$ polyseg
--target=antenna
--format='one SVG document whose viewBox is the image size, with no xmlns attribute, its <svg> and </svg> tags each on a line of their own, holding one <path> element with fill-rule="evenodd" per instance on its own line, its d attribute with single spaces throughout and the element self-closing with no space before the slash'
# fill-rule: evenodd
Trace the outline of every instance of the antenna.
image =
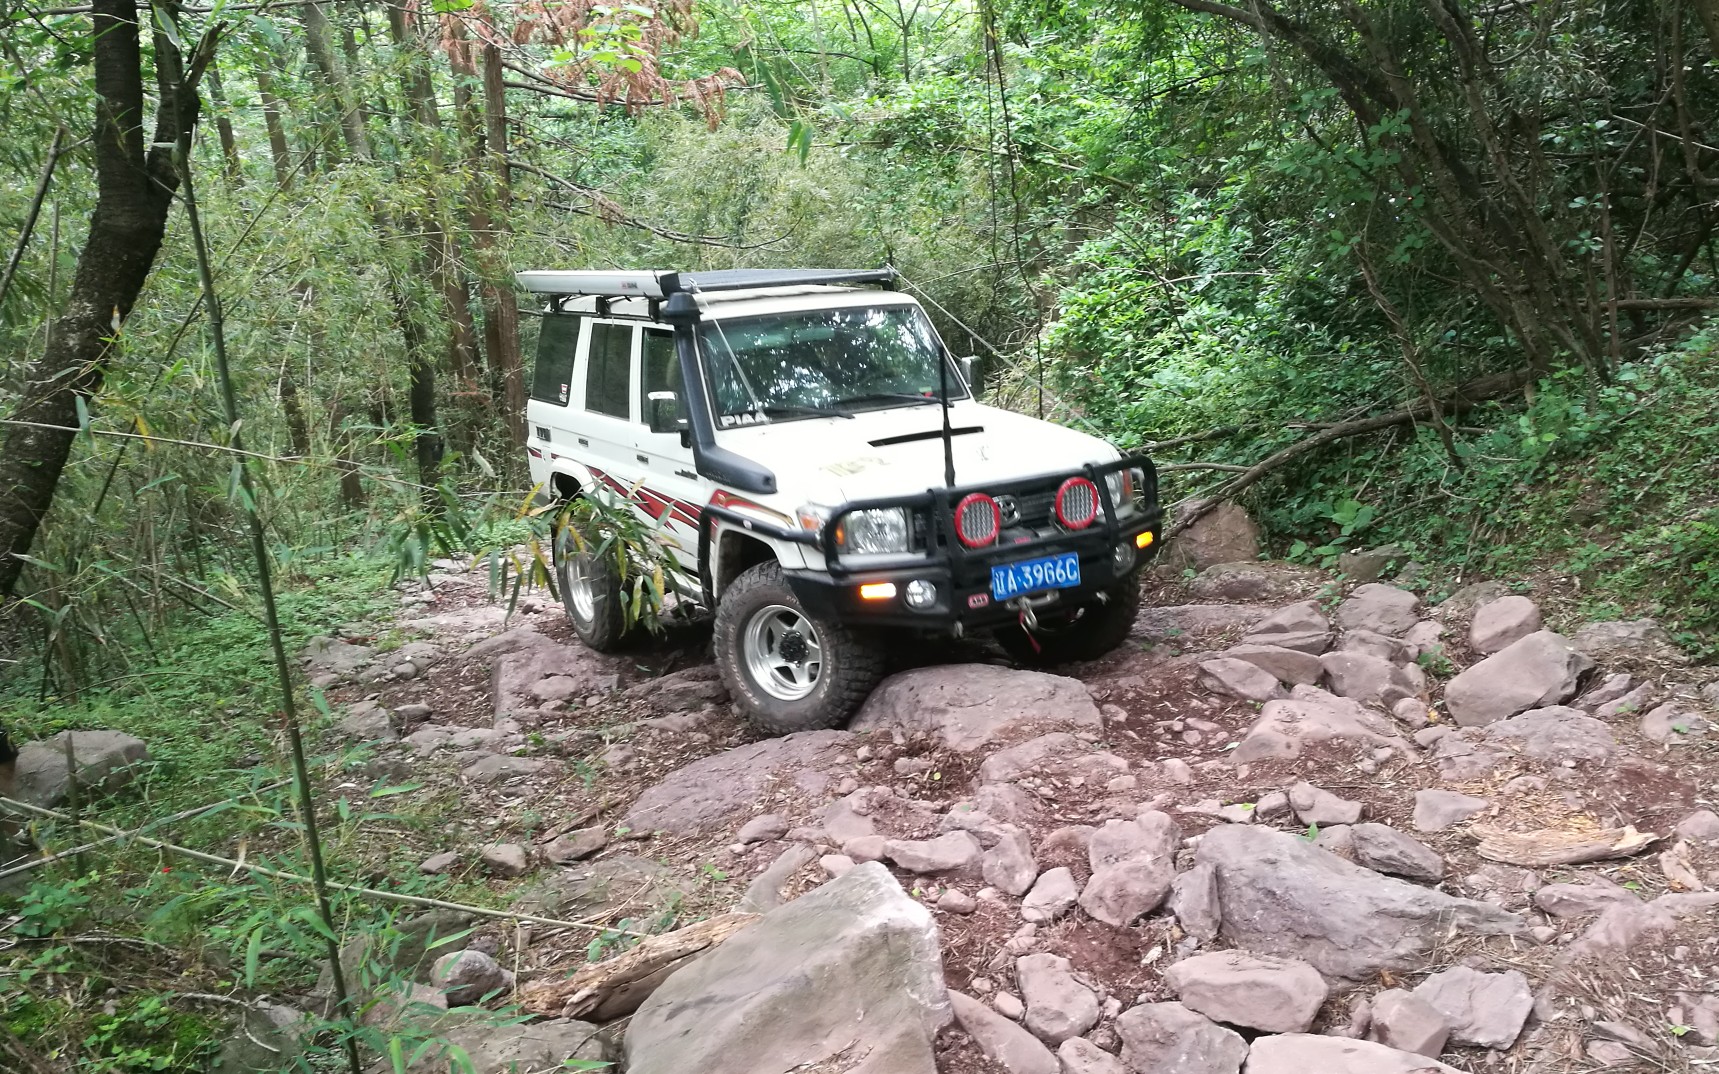
<svg viewBox="0 0 1719 1074">
<path fill-rule="evenodd" d="M 948 376 L 950 359 L 945 348 L 939 346 L 940 386 L 942 421 L 942 438 L 944 453 L 945 486 L 952 488 L 956 486 L 950 413 L 949 382 Z"/>
</svg>

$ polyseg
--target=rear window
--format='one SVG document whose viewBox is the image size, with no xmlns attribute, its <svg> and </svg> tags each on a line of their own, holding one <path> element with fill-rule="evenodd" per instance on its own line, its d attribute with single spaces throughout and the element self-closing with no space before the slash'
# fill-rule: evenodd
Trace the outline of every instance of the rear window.
<svg viewBox="0 0 1719 1074">
<path fill-rule="evenodd" d="M 585 400 L 585 410 L 624 419 L 630 418 L 629 397 L 631 364 L 632 326 L 594 323 L 592 327 Z"/>
<path fill-rule="evenodd" d="M 542 318 L 531 394 L 533 399 L 564 406 L 569 402 L 571 377 L 574 365 L 579 329 L 581 318 L 575 315 L 559 314 L 545 314 Z"/>
</svg>

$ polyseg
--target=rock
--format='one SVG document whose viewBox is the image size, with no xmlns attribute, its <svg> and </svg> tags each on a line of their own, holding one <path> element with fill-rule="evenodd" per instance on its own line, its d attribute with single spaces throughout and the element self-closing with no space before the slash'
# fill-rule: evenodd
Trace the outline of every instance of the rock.
<svg viewBox="0 0 1719 1074">
<path fill-rule="evenodd" d="M 66 756 L 66 741 L 70 738 L 79 787 L 83 794 L 114 792 L 135 779 L 137 766 L 148 760 L 148 748 L 143 740 L 118 731 L 95 730 L 91 731 L 63 731 L 38 741 L 26 743 L 18 749 L 14 764 L 14 798 L 43 808 L 56 809 L 68 799 L 71 785 Z"/>
<path fill-rule="evenodd" d="M 1425 789 L 1416 792 L 1412 824 L 1418 832 L 1433 832 L 1445 830 L 1489 808 L 1490 802 L 1486 799 L 1442 789 Z"/>
<path fill-rule="evenodd" d="M 485 784 L 505 782 L 517 778 L 533 776 L 550 767 L 550 762 L 541 758 L 487 754 L 461 770 L 462 778 L 473 783 Z"/>
<path fill-rule="evenodd" d="M 430 856 L 420 864 L 419 871 L 427 875 L 440 875 L 449 872 L 458 864 L 459 858 L 458 852 L 452 851 L 445 851 Z"/>
<path fill-rule="evenodd" d="M 1338 558 L 1338 571 L 1351 581 L 1361 583 L 1374 582 L 1385 575 L 1392 567 L 1407 562 L 1410 557 L 1397 545 L 1386 545 L 1372 550 L 1359 550 L 1341 553 Z"/>
<path fill-rule="evenodd" d="M 585 859 L 599 852 L 607 846 L 608 838 L 603 826 L 592 826 L 561 834 L 543 847 L 543 856 L 552 864 L 561 865 Z"/>
<path fill-rule="evenodd" d="M 1213 564 L 1186 585 L 1190 594 L 1200 600 L 1218 603 L 1271 602 L 1305 596 L 1317 591 L 1326 579 L 1323 573 L 1313 569 L 1280 562 L 1247 561 Z"/>
<path fill-rule="evenodd" d="M 1456 1069 L 1419 1054 L 1395 1049 L 1375 1042 L 1301 1034 L 1286 1034 L 1262 1037 L 1255 1041 L 1248 1058 L 1245 1074 L 1463 1074 Z"/>
<path fill-rule="evenodd" d="M 1244 661 L 1256 666 L 1281 682 L 1293 684 L 1314 684 L 1324 671 L 1319 658 L 1312 654 L 1276 645 L 1256 644 L 1240 644 L 1232 647 L 1220 655 L 1223 659 Z"/>
<path fill-rule="evenodd" d="M 532 683 L 527 687 L 526 692 L 529 696 L 540 702 L 549 703 L 562 701 L 585 692 L 587 684 L 574 677 L 562 675 L 552 675 Z"/>
<path fill-rule="evenodd" d="M 450 748 L 457 750 L 478 750 L 490 752 L 501 752 L 507 735 L 493 728 L 471 728 L 452 732 L 444 742 Z"/>
<path fill-rule="evenodd" d="M 657 709 L 673 712 L 696 709 L 702 705 L 724 705 L 730 700 L 728 692 L 715 668 L 709 665 L 698 665 L 641 682 L 625 691 L 629 698 L 649 699 Z"/>
<path fill-rule="evenodd" d="M 391 713 L 375 701 L 361 701 L 348 706 L 344 717 L 334 725 L 334 731 L 339 737 L 357 742 L 397 741 L 400 737 Z"/>
<path fill-rule="evenodd" d="M 1331 641 L 1331 624 L 1316 601 L 1308 600 L 1286 607 L 1255 623 L 1247 636 L 1243 638 L 1243 645 L 1269 645 L 1315 655 L 1323 653 L 1328 649 Z"/>
<path fill-rule="evenodd" d="M 305 1040 L 313 1030 L 308 1014 L 293 1007 L 265 1002 L 244 1007 L 234 1030 L 223 1040 L 221 1050 L 209 1067 L 209 1074 L 272 1074 L 287 1068 L 303 1050 Z"/>
<path fill-rule="evenodd" d="M 1599 914 L 1616 905 L 1623 904 L 1640 907 L 1642 901 L 1636 894 L 1604 878 L 1596 877 L 1582 883 L 1561 883 L 1542 886 L 1534 892 L 1533 900 L 1536 906 L 1551 917 L 1562 919 Z"/>
<path fill-rule="evenodd" d="M 1080 896 L 1080 906 L 1095 919 L 1121 928 L 1162 904 L 1175 875 L 1174 856 L 1181 834 L 1168 814 L 1148 810 L 1133 821 L 1110 820 L 1092 834 L 1088 849 L 1092 875 Z"/>
<path fill-rule="evenodd" d="M 1299 757 L 1305 744 L 1329 741 L 1351 742 L 1366 746 L 1394 746 L 1408 750 L 1388 718 L 1363 707 L 1353 699 L 1341 698 L 1312 686 L 1296 685 L 1287 699 L 1267 702 L 1231 757 L 1235 764 L 1243 764 L 1272 759 L 1290 760 Z"/>
<path fill-rule="evenodd" d="M 371 981 L 389 980 L 413 981 L 428 973 L 436 958 L 466 948 L 469 943 L 468 929 L 472 920 L 460 911 L 434 910 L 388 922 L 379 929 L 368 930 L 343 944 L 339 953 L 343 967 L 364 967 Z M 323 999 L 332 996 L 333 978 L 325 963 L 311 992 L 312 998 Z M 433 990 L 427 990 L 428 997 L 445 1007 L 444 996 Z"/>
<path fill-rule="evenodd" d="M 1675 643 L 1668 632 L 1654 619 L 1644 618 L 1629 622 L 1613 621 L 1589 623 L 1577 630 L 1570 640 L 1574 647 L 1601 664 L 1609 665 L 1636 662 L 1658 665 L 1682 665 L 1688 663 L 1688 657 Z"/>
<path fill-rule="evenodd" d="M 1333 825 L 1319 830 L 1312 845 L 1348 860 L 1352 859 L 1353 851 L 1353 839 L 1350 825 Z"/>
<path fill-rule="evenodd" d="M 1367 1039 L 1398 1050 L 1436 1058 L 1443 1052 L 1451 1030 L 1448 1020 L 1437 1010 L 1410 992 L 1400 989 L 1391 989 L 1377 995 L 1372 1002 Z"/>
<path fill-rule="evenodd" d="M 937 930 L 929 911 L 906 894 L 881 864 L 868 862 L 786 904 L 670 975 L 634 1014 L 626 1036 L 626 1069 L 632 1074 L 751 1074 L 763 1070 L 821 1066 L 934 1074 L 932 1039 L 950 1017 L 950 999 L 943 982 Z"/>
<path fill-rule="evenodd" d="M 395 715 L 404 720 L 426 720 L 433 714 L 433 709 L 429 704 L 420 702 L 401 704 L 394 709 Z"/>
<path fill-rule="evenodd" d="M 323 675 L 331 676 L 330 682 L 351 677 L 370 663 L 375 657 L 375 652 L 372 648 L 328 637 L 313 637 L 300 653 L 300 661 L 304 664 L 307 674 L 312 676 Z"/>
<path fill-rule="evenodd" d="M 1085 685 L 1074 678 L 980 664 L 923 667 L 891 676 L 875 689 L 849 724 L 851 731 L 888 730 L 931 737 L 944 748 L 963 753 L 1016 742 L 1052 731 L 1102 731 L 1102 718 Z"/>
<path fill-rule="evenodd" d="M 823 830 L 833 844 L 844 847 L 849 841 L 875 836 L 875 826 L 869 815 L 869 807 L 864 794 L 855 792 L 849 794 L 828 804 L 825 808 L 821 819 Z M 880 851 L 869 858 L 855 860 L 872 860 L 882 855 Z"/>
<path fill-rule="evenodd" d="M 1288 814 L 1291 809 L 1288 794 L 1282 791 L 1272 791 L 1261 796 L 1255 804 L 1254 811 L 1258 819 L 1274 819 Z"/>
<path fill-rule="evenodd" d="M 1689 709 L 1676 701 L 1658 706 L 1647 713 L 1640 721 L 1639 732 L 1648 740 L 1663 744 L 1672 744 L 1691 741 L 1705 736 L 1712 728 L 1712 723 L 1702 714 Z"/>
<path fill-rule="evenodd" d="M 1289 790 L 1289 804 L 1301 823 L 1323 827 L 1352 824 L 1359 820 L 1362 814 L 1362 805 L 1357 802 L 1348 801 L 1302 780 Z"/>
<path fill-rule="evenodd" d="M 1053 1047 L 1082 1034 L 1097 1024 L 1100 1014 L 1099 1003 L 1095 994 L 1073 976 L 1069 960 L 1053 954 L 1037 953 L 1019 958 L 1015 964 L 1016 979 L 1025 1005 L 1024 1024 L 1030 1032 Z"/>
<path fill-rule="evenodd" d="M 1190 604 L 1167 606 L 1144 605 L 1140 610 L 1130 636 L 1148 644 L 1167 643 L 1184 648 L 1190 639 L 1212 634 L 1223 634 L 1248 629 L 1272 612 L 1269 605 Z"/>
<path fill-rule="evenodd" d="M 1038 875 L 1038 865 L 1033 856 L 1030 838 L 1025 831 L 1012 825 L 1006 828 L 995 846 L 985 852 L 981 863 L 982 875 L 986 883 L 1012 896 L 1019 897 L 1025 895 L 1032 887 Z"/>
<path fill-rule="evenodd" d="M 1644 682 L 1617 699 L 1594 705 L 1590 710 L 1595 717 L 1604 720 L 1612 720 L 1627 716 L 1632 716 L 1648 711 L 1658 693 L 1658 688 L 1654 683 Z"/>
<path fill-rule="evenodd" d="M 456 1048 L 465 1053 L 475 1074 L 513 1074 L 518 1071 L 540 1071 L 574 1069 L 609 1069 L 613 1066 L 608 1044 L 597 1025 L 568 1019 L 551 1019 L 528 1023 L 512 1022 L 489 1013 L 466 1009 L 449 1012 L 434 1020 L 414 1021 L 400 1034 L 413 1040 L 427 1040 L 430 1046 L 405 1068 L 406 1074 L 442 1074 L 451 1069 L 468 1069 L 454 1058 Z"/>
<path fill-rule="evenodd" d="M 1153 1074 L 1237 1074 L 1249 1051 L 1247 1043 L 1234 1031 L 1224 1028 L 1180 1003 L 1149 1003 L 1136 1006 L 1122 1013 L 1115 1023 L 1123 1042 L 1122 1059 L 1128 1070 Z"/>
<path fill-rule="evenodd" d="M 1053 732 L 992 753 L 979 767 L 978 778 L 980 784 L 1012 783 L 1028 775 L 1058 778 L 1081 778 L 1100 783 L 1127 770 L 1129 762 L 1110 753 L 1098 750 L 1088 743 L 1067 732 Z"/>
<path fill-rule="evenodd" d="M 600 755 L 599 760 L 603 767 L 615 771 L 624 771 L 633 767 L 637 762 L 637 751 L 630 744 L 622 742 L 609 745 Z"/>
<path fill-rule="evenodd" d="M 1418 698 L 1403 698 L 1391 706 L 1391 715 L 1396 722 L 1411 730 L 1416 730 L 1426 727 L 1431 717 L 1430 710 L 1427 704 Z"/>
<path fill-rule="evenodd" d="M 1372 582 L 1357 587 L 1337 608 L 1336 623 L 1344 630 L 1368 630 L 1389 636 L 1400 636 L 1419 621 L 1419 598 L 1412 592 L 1380 583 Z"/>
<path fill-rule="evenodd" d="M 1401 639 L 1366 630 L 1352 630 L 1344 633 L 1337 647 L 1337 651 L 1367 655 L 1392 664 L 1406 663 L 1414 658 L 1408 645 Z"/>
<path fill-rule="evenodd" d="M 1217 564 L 1243 562 L 1257 559 L 1260 552 L 1260 534 L 1257 526 L 1244 509 L 1234 503 L 1224 502 L 1215 506 L 1177 535 L 1160 556 L 1160 561 L 1165 567 L 1177 571 L 1187 568 L 1202 570 Z"/>
<path fill-rule="evenodd" d="M 1464 585 L 1437 606 L 1437 613 L 1447 621 L 1460 620 L 1471 616 L 1479 606 L 1511 594 L 1509 586 L 1500 581 L 1481 581 Z"/>
<path fill-rule="evenodd" d="M 1372 977 L 1381 969 L 1412 969 L 1451 929 L 1474 936 L 1515 934 L 1524 927 L 1520 918 L 1488 903 L 1458 898 L 1387 877 L 1344 860 L 1293 835 L 1257 825 L 1216 827 L 1200 840 L 1195 864 L 1212 864 L 1218 873 L 1222 921 L 1220 935 L 1236 946 L 1255 953 L 1303 959 L 1325 975 L 1356 980 Z"/>
<path fill-rule="evenodd" d="M 1606 677 L 1604 681 L 1583 693 L 1573 704 L 1591 713 L 1600 707 L 1616 701 L 1628 695 L 1637 685 L 1633 675 L 1619 672 Z"/>
<path fill-rule="evenodd" d="M 791 786 L 808 795 L 821 795 L 835 782 L 829 773 L 839 765 L 838 756 L 844 749 L 851 751 L 854 736 L 846 731 L 803 732 L 740 746 L 696 761 L 678 769 L 638 797 L 620 824 L 634 833 L 663 832 L 672 835 L 691 835 L 726 827 L 743 815 L 755 812 L 755 804 L 767 789 L 779 784 Z"/>
<path fill-rule="evenodd" d="M 975 898 L 958 890 L 952 888 L 943 892 L 937 903 L 939 909 L 949 913 L 965 915 L 975 912 L 978 904 Z"/>
<path fill-rule="evenodd" d="M 819 857 L 819 864 L 826 874 L 832 878 L 840 877 L 855 867 L 856 863 L 852 858 L 838 854 L 828 854 Z M 944 910 L 950 908 L 945 906 Z"/>
<path fill-rule="evenodd" d="M 1442 639 L 1447 629 L 1438 621 L 1429 619 L 1418 622 L 1403 635 L 1402 642 L 1410 651 L 1408 659 L 1417 660 L 1424 656 L 1442 655 L 1445 649 Z"/>
<path fill-rule="evenodd" d="M 538 875 L 537 882 L 516 897 L 511 907 L 531 914 L 570 920 L 601 916 L 608 911 L 623 908 L 636 919 L 643 919 L 678 905 L 696 886 L 694 879 L 660 863 L 635 856 L 612 853 L 606 856 L 567 865 Z"/>
<path fill-rule="evenodd" d="M 1575 695 L 1582 677 L 1594 664 L 1560 635 L 1550 631 L 1536 631 L 1458 674 L 1445 688 L 1446 706 L 1456 723 L 1462 726 L 1482 726 L 1531 709 L 1560 704 Z"/>
<path fill-rule="evenodd" d="M 1169 905 L 1185 933 L 1204 943 L 1209 943 L 1217 937 L 1221 924 L 1221 908 L 1218 891 L 1216 868 L 1209 863 L 1199 865 L 1176 876 L 1173 882 Z"/>
<path fill-rule="evenodd" d="M 1694 811 L 1676 824 L 1675 833 L 1681 838 L 1700 843 L 1719 843 L 1719 815 L 1708 809 Z"/>
<path fill-rule="evenodd" d="M 777 814 L 763 814 L 749 820 L 739 831 L 736 838 L 739 843 L 750 845 L 754 843 L 777 840 L 783 837 L 789 829 L 788 820 Z"/>
<path fill-rule="evenodd" d="M 1122 1062 L 1085 1038 L 1076 1037 L 1065 1041 L 1058 1047 L 1057 1054 L 1061 1074 L 1129 1074 Z"/>
<path fill-rule="evenodd" d="M 1339 696 L 1351 698 L 1366 704 L 1377 704 L 1388 709 L 1401 699 L 1417 697 L 1425 691 L 1425 679 L 1418 667 L 1397 665 L 1373 655 L 1351 651 L 1339 651 L 1321 656 L 1321 663 L 1331 684 L 1331 691 Z"/>
<path fill-rule="evenodd" d="M 1391 827 L 1375 823 L 1364 823 L 1351 826 L 1352 852 L 1356 863 L 1378 872 L 1436 883 L 1444 874 L 1443 859 L 1433 850 Z"/>
<path fill-rule="evenodd" d="M 1441 1014 L 1450 1024 L 1451 1043 L 1501 1049 L 1510 1047 L 1515 1041 L 1533 1008 L 1533 997 L 1526 978 L 1519 972 L 1485 973 L 1461 966 L 1430 975 L 1412 994 Z"/>
<path fill-rule="evenodd" d="M 469 949 L 440 956 L 433 965 L 430 980 L 433 985 L 442 990 L 450 1007 L 479 1005 L 487 999 L 505 999 L 514 987 L 514 974 L 502 967 L 488 954 Z"/>
<path fill-rule="evenodd" d="M 818 858 L 817 850 L 805 842 L 788 845 L 749 885 L 737 906 L 737 911 L 751 913 L 766 913 L 782 905 L 782 889 L 794 875 Z"/>
<path fill-rule="evenodd" d="M 951 872 L 969 869 L 979 862 L 983 852 L 980 842 L 969 832 L 955 831 L 927 840 L 891 840 L 884 842 L 883 856 L 909 872 L 928 874 Z"/>
<path fill-rule="evenodd" d="M 1599 917 L 1560 957 L 1561 963 L 1611 960 L 1630 953 L 1636 945 L 1674 932 L 1686 921 L 1706 919 L 1719 904 L 1719 893 L 1706 892 L 1686 894 L 1666 894 L 1644 903 L 1620 902 L 1606 909 Z"/>
<path fill-rule="evenodd" d="M 1569 761 L 1601 763 L 1608 761 L 1617 753 L 1618 747 L 1608 727 L 1603 722 L 1576 709 L 1561 705 L 1531 710 L 1517 716 L 1487 725 L 1482 733 L 1483 740 L 1490 743 L 1512 746 L 1529 757 L 1552 764 L 1562 764 Z"/>
<path fill-rule="evenodd" d="M 882 835 L 869 835 L 846 840 L 842 845 L 843 853 L 857 862 L 883 860 L 885 845 L 889 841 Z"/>
<path fill-rule="evenodd" d="M 1034 923 L 1048 923 L 1062 916 L 1077 902 L 1079 892 L 1071 871 L 1064 866 L 1048 870 L 1040 875 L 1023 900 L 1022 913 L 1024 920 Z"/>
<path fill-rule="evenodd" d="M 465 654 L 468 661 L 491 660 L 491 701 L 495 718 L 538 706 L 553 697 L 599 696 L 618 686 L 618 667 L 627 666 L 618 660 L 597 654 L 581 646 L 563 644 L 528 627 L 517 627 L 472 646 Z M 565 678 L 572 682 L 552 684 L 541 698 L 532 689 L 551 678 Z"/>
<path fill-rule="evenodd" d="M 521 876 L 530 870 L 530 859 L 524 847 L 514 843 L 497 843 L 483 846 L 479 851 L 479 859 L 485 869 L 494 875 L 511 878 Z"/>
<path fill-rule="evenodd" d="M 1059 1062 L 1049 1049 L 1029 1032 L 981 1002 L 958 992 L 950 991 L 948 995 L 956 1019 L 983 1053 L 1002 1067 L 1005 1074 L 1059 1074 Z M 927 1066 L 927 1074 L 936 1068 Z"/>
<path fill-rule="evenodd" d="M 1227 657 L 1218 657 L 1201 663 L 1199 681 L 1202 687 L 1215 693 L 1246 700 L 1266 701 L 1287 696 L 1275 675 L 1248 661 Z"/>
<path fill-rule="evenodd" d="M 1294 959 L 1258 958 L 1235 951 L 1192 956 L 1174 964 L 1164 974 L 1165 983 L 1185 1006 L 1218 1022 L 1269 1032 L 1304 1032 L 1311 1026 L 1329 991 L 1325 981 L 1312 966 Z"/>
<path fill-rule="evenodd" d="M 1019 997 L 1007 992 L 1000 992 L 991 998 L 991 1006 L 1004 1017 L 1014 1022 L 1021 1022 L 1025 1016 L 1025 1004 Z"/>
<path fill-rule="evenodd" d="M 1541 612 L 1533 601 L 1519 595 L 1509 595 L 1486 603 L 1476 609 L 1470 627 L 1470 646 L 1476 653 L 1488 655 L 1499 651 L 1542 628 Z"/>
</svg>

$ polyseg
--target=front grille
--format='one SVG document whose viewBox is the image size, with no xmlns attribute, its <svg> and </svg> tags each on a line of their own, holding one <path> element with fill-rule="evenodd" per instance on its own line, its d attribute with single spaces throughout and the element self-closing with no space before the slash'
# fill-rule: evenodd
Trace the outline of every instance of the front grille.
<svg viewBox="0 0 1719 1074">
<path fill-rule="evenodd" d="M 1017 526 L 1036 529 L 1053 523 L 1056 486 L 1049 486 L 1041 490 L 1031 490 L 1014 493 L 1011 497 L 1016 504 L 1017 516 L 1012 518 L 1005 517 L 1005 524 L 1012 527 Z"/>
</svg>

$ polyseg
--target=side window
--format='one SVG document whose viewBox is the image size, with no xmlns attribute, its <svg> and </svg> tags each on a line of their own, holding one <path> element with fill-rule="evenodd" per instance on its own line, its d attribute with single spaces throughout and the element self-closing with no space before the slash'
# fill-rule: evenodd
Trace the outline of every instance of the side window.
<svg viewBox="0 0 1719 1074">
<path fill-rule="evenodd" d="M 585 410 L 624 419 L 630 418 L 629 397 L 632 336 L 634 330 L 631 326 L 601 323 L 593 323 L 587 373 Z"/>
<path fill-rule="evenodd" d="M 543 402 L 564 406 L 569 402 L 572 373 L 574 366 L 581 318 L 576 315 L 549 313 L 542 317 L 531 393 L 532 398 Z"/>
<path fill-rule="evenodd" d="M 672 333 L 657 329 L 644 329 L 641 348 L 642 366 L 640 413 L 644 420 L 649 421 L 649 397 L 652 392 L 671 391 L 682 397 L 682 379 Z"/>
</svg>

